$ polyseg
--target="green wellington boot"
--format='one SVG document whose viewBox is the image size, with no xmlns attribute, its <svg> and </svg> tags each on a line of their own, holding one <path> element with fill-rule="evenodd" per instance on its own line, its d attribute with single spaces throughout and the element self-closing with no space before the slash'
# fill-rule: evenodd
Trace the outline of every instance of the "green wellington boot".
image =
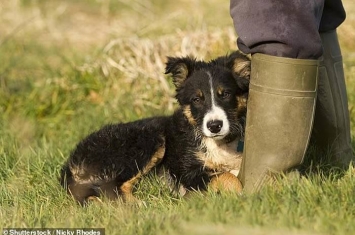
<svg viewBox="0 0 355 235">
<path fill-rule="evenodd" d="M 252 58 L 250 87 L 247 110 L 245 142 L 241 172 L 240 171 L 239 177 L 246 193 L 258 190 L 265 180 L 266 180 L 275 173 L 287 172 L 302 163 L 304 156 L 310 137 L 313 122 L 316 99 L 316 94 L 319 60 L 312 60 L 294 59 L 272 56 L 261 54 L 254 54 Z"/>
<path fill-rule="evenodd" d="M 353 151 L 351 147 L 350 126 L 348 103 L 343 68 L 341 51 L 339 45 L 336 30 L 325 33 L 321 33 L 321 37 L 323 46 L 323 55 L 319 70 L 319 80 L 317 100 L 314 124 L 312 139 L 315 143 L 316 149 L 325 151 L 325 156 L 328 156 L 333 163 L 343 168 L 347 168 L 350 162 L 354 160 Z"/>
</svg>

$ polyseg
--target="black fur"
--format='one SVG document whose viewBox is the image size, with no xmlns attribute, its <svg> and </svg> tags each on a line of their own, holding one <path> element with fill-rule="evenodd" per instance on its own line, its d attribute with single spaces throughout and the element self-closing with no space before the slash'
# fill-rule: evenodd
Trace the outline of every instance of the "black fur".
<svg viewBox="0 0 355 235">
<path fill-rule="evenodd" d="M 75 199 L 81 203 L 85 203 L 89 197 L 103 194 L 112 199 L 122 195 L 124 200 L 130 200 L 133 196 L 131 195 L 132 185 L 144 174 L 148 172 L 154 167 L 164 168 L 175 182 L 175 186 L 182 185 L 185 190 L 205 190 L 214 172 L 235 170 L 234 153 L 229 154 L 229 148 L 236 148 L 235 143 L 243 136 L 246 105 L 240 101 L 245 99 L 248 89 L 250 69 L 250 60 L 239 52 L 235 52 L 230 55 L 218 58 L 209 62 L 198 61 L 190 57 L 175 58 L 169 57 L 166 66 L 166 73 L 171 74 L 176 88 L 176 97 L 180 107 L 169 117 L 155 117 L 124 124 L 107 125 L 100 130 L 91 134 L 79 143 L 62 169 L 61 174 L 61 183 Z M 204 119 L 207 113 L 211 110 L 212 100 L 225 114 L 229 127 L 228 134 L 222 137 L 218 136 L 218 128 L 213 127 L 215 120 L 209 121 L 211 133 L 216 137 L 209 137 L 205 135 Z M 226 159 L 214 159 L 216 152 L 211 146 L 216 146 L 226 153 Z M 211 84 L 216 91 L 216 95 L 211 98 Z M 231 158 L 233 163 L 229 164 Z"/>
</svg>

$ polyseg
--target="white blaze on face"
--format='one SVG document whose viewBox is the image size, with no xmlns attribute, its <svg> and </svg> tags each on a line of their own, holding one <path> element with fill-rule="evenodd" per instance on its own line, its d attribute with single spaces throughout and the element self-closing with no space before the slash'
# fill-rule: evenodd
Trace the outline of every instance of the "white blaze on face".
<svg viewBox="0 0 355 235">
<path fill-rule="evenodd" d="M 224 110 L 216 104 L 215 99 L 215 91 L 213 87 L 211 74 L 207 71 L 208 78 L 209 76 L 209 81 L 211 97 L 211 108 L 206 114 L 203 120 L 203 132 L 205 136 L 209 137 L 213 137 L 216 139 L 222 139 L 227 135 L 229 134 L 229 129 L 230 127 L 228 119 L 226 114 Z M 222 122 L 222 126 L 219 132 L 215 133 L 211 132 L 211 131 L 208 127 L 208 123 L 212 122 L 213 121 L 220 121 Z"/>
</svg>

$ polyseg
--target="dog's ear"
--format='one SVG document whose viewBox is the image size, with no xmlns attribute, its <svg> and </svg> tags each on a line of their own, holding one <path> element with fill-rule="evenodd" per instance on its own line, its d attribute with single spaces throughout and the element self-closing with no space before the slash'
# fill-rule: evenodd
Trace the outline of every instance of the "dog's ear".
<svg viewBox="0 0 355 235">
<path fill-rule="evenodd" d="M 176 88 L 180 88 L 183 83 L 192 73 L 194 69 L 196 61 L 196 59 L 189 57 L 181 57 L 183 58 L 177 57 L 168 57 L 167 60 L 168 58 L 166 65 L 165 74 L 169 74 L 170 73 L 172 74 L 173 82 Z"/>
<path fill-rule="evenodd" d="M 235 79 L 239 88 L 242 92 L 243 93 L 248 92 L 249 88 L 250 79 L 251 67 L 251 62 L 249 58 L 244 55 L 240 54 L 242 56 L 235 57 L 233 60 L 232 71 Z"/>
<path fill-rule="evenodd" d="M 229 55 L 220 57 L 214 60 L 214 62 L 218 65 L 223 66 L 231 70 L 240 90 L 243 92 L 247 92 L 249 87 L 250 76 L 251 68 L 251 62 L 247 55 L 244 54 L 239 51 L 235 51 Z"/>
<path fill-rule="evenodd" d="M 233 74 L 239 77 L 241 77 L 249 80 L 250 78 L 251 62 L 248 56 L 244 54 L 239 51 L 236 51 L 226 56 L 219 57 L 213 61 L 216 64 L 220 66 L 226 67 L 231 70 L 232 70 Z"/>
<path fill-rule="evenodd" d="M 251 66 L 251 60 L 245 55 L 238 51 L 232 53 L 229 57 L 230 62 L 232 71 L 233 71 L 233 73 L 240 77 L 245 79 L 250 80 Z"/>
</svg>

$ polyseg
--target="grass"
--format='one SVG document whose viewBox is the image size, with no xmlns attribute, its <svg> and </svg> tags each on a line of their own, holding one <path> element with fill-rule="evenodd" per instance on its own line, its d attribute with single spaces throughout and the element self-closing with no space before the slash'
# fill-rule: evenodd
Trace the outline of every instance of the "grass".
<svg viewBox="0 0 355 235">
<path fill-rule="evenodd" d="M 326 165 L 316 166 L 308 176 L 295 180 L 278 180 L 275 185 L 264 188 L 260 193 L 246 196 L 209 193 L 203 195 L 198 193 L 187 199 L 175 198 L 154 175 L 137 185 L 136 196 L 145 203 L 140 207 L 113 202 L 82 208 L 76 205 L 59 186 L 57 179 L 61 165 L 77 142 L 87 134 L 109 122 L 124 122 L 159 114 L 170 114 L 175 106 L 171 81 L 163 73 L 166 56 L 192 55 L 208 59 L 235 49 L 235 36 L 228 10 L 229 2 L 216 0 L 206 2 L 181 0 L 172 2 L 159 0 L 144 1 L 110 0 L 50 1 L 18 0 L 10 1 L 0 0 L 0 219 L 0 227 L 104 227 L 107 234 L 354 234 L 355 230 L 355 168 L 344 171 L 333 169 Z M 348 90 L 352 135 L 355 135 L 355 79 L 355 28 L 355 4 L 348 0 L 343 0 L 348 13 L 348 19 L 338 30 L 343 51 L 344 65 Z"/>
</svg>

